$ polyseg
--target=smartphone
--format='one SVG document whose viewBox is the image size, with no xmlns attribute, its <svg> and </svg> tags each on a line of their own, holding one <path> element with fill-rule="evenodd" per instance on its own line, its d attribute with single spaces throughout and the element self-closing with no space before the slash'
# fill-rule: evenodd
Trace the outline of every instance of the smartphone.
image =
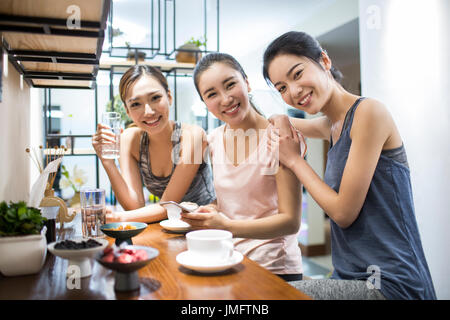
<svg viewBox="0 0 450 320">
<path fill-rule="evenodd" d="M 158 203 L 163 206 L 169 204 L 175 205 L 176 206 L 180 208 L 185 211 L 189 212 L 193 212 L 194 211 L 198 208 L 198 206 L 195 208 L 189 208 L 185 206 L 174 201 L 162 201 Z"/>
</svg>

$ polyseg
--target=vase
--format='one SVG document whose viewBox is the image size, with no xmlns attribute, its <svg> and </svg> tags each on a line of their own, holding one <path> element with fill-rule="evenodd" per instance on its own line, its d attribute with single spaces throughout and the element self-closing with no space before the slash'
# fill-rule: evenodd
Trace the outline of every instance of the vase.
<svg viewBox="0 0 450 320">
<path fill-rule="evenodd" d="M 180 63 L 191 63 L 196 64 L 198 60 L 200 60 L 202 56 L 202 53 L 200 52 L 200 48 L 196 46 L 197 45 L 191 43 L 187 43 L 179 47 L 182 51 L 178 51 L 175 57 L 176 61 Z"/>
<path fill-rule="evenodd" d="M 44 264 L 47 252 L 47 243 L 45 234 L 45 230 L 38 235 L 11 236 L 9 237 L 0 237 L 0 272 L 5 276 L 14 276 L 34 274 L 39 272 Z"/>
<path fill-rule="evenodd" d="M 136 60 L 136 51 L 134 50 L 129 50 L 127 54 L 127 60 L 131 61 Z M 141 62 L 145 61 L 146 53 L 141 51 L 137 51 L 137 53 L 138 61 Z"/>
<path fill-rule="evenodd" d="M 69 203 L 71 208 L 79 208 L 80 206 L 80 193 L 78 190 L 73 196 L 70 201 Z"/>
</svg>

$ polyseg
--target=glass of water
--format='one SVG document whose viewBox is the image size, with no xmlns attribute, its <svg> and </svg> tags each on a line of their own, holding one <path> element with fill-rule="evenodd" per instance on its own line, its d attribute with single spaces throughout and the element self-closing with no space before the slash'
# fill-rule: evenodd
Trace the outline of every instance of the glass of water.
<svg viewBox="0 0 450 320">
<path fill-rule="evenodd" d="M 105 223 L 106 217 L 105 194 L 105 189 L 87 188 L 83 188 L 80 192 L 81 207 L 82 219 L 82 233 L 84 238 L 91 238 L 104 237 L 104 235 L 100 228 Z"/>
<path fill-rule="evenodd" d="M 119 156 L 120 150 L 120 145 L 121 123 L 121 117 L 119 113 L 115 112 L 105 112 L 102 116 L 102 123 L 110 128 L 111 132 L 115 135 L 115 141 L 112 143 L 102 145 L 102 158 L 107 159 L 118 159 L 120 155 Z"/>
</svg>

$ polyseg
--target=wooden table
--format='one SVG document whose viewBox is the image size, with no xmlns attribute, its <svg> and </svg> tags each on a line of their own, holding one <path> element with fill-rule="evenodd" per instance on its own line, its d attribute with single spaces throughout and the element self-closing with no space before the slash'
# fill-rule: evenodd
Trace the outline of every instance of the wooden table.
<svg viewBox="0 0 450 320">
<path fill-rule="evenodd" d="M 45 264 L 39 273 L 34 275 L 11 277 L 0 276 L 0 299 L 96 299 L 113 299 L 188 300 L 287 300 L 303 300 L 309 297 L 288 284 L 286 282 L 249 259 L 245 257 L 242 263 L 222 273 L 210 274 L 200 274 L 180 266 L 176 261 L 177 254 L 186 250 L 185 234 L 172 233 L 163 229 L 158 223 L 152 223 L 142 233 L 132 239 L 134 244 L 153 247 L 159 250 L 159 256 L 153 260 L 145 267 L 139 270 L 141 286 L 140 290 L 123 293 L 115 292 L 113 288 L 114 284 L 114 272 L 103 267 L 98 263 L 92 260 L 92 276 L 80 279 L 80 289 L 67 289 L 66 269 L 69 261 L 54 256 L 48 252 Z M 64 230 L 58 230 L 58 239 L 66 239 L 80 235 L 81 222 L 78 216 L 73 222 L 66 224 Z M 107 238 L 112 244 L 114 239 Z"/>
</svg>

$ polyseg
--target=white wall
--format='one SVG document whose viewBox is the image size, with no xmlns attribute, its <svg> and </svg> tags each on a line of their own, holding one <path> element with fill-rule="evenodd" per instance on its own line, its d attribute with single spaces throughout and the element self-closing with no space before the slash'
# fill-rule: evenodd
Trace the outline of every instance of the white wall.
<svg viewBox="0 0 450 320">
<path fill-rule="evenodd" d="M 450 187 L 450 92 L 450 68 L 448 56 L 450 49 L 450 2 L 446 0 L 412 0 L 407 2 L 388 0 L 360 0 L 361 74 L 362 94 L 380 100 L 388 107 L 394 118 L 402 136 L 409 160 L 417 221 L 425 254 L 439 299 L 450 299 L 450 280 L 448 273 L 450 233 L 448 231 L 450 224 L 450 198 L 448 194 Z"/>
<path fill-rule="evenodd" d="M 30 173 L 29 158 L 25 151 L 26 147 L 30 147 L 30 121 L 29 117 L 30 109 L 30 90 L 27 84 L 23 81 L 23 89 L 21 89 L 20 82 L 20 77 L 18 73 L 9 62 L 6 75 L 2 73 L 3 93 L 2 102 L 0 102 L 0 109 L 1 113 L 0 122 L 0 201 L 27 201 L 29 196 Z"/>
<path fill-rule="evenodd" d="M 43 102 L 42 89 L 34 88 L 30 88 L 30 96 L 29 125 L 30 123 L 29 132 L 30 146 L 44 146 L 44 126 L 43 119 L 44 115 L 43 108 Z M 40 172 L 30 160 L 30 191 L 35 181 L 39 178 Z"/>
</svg>

